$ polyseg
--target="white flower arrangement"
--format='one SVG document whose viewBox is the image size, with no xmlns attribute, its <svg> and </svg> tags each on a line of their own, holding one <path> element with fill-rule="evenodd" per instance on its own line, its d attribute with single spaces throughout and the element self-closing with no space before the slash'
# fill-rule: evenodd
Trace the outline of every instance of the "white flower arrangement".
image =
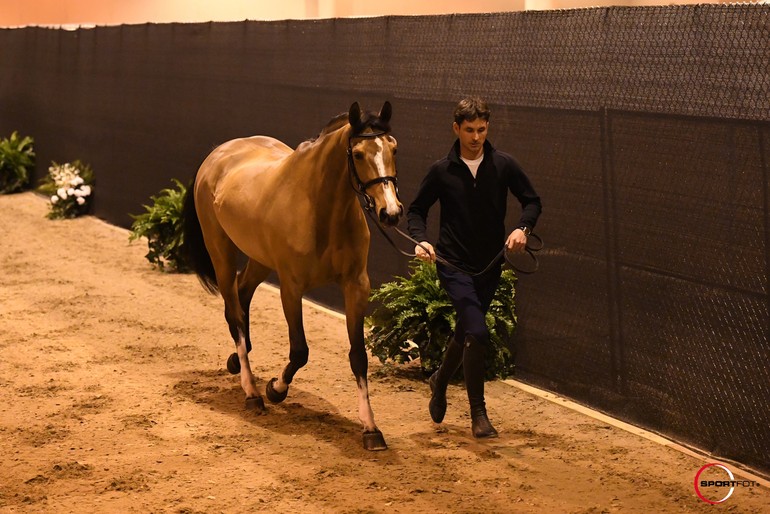
<svg viewBox="0 0 770 514">
<path fill-rule="evenodd" d="M 71 163 L 58 164 L 54 162 L 50 168 L 48 175 L 40 186 L 39 191 L 49 196 L 51 210 L 47 216 L 52 219 L 72 218 L 85 214 L 89 207 L 89 201 L 93 192 L 92 184 L 93 180 L 93 174 L 89 166 L 82 164 L 79 160 Z"/>
</svg>

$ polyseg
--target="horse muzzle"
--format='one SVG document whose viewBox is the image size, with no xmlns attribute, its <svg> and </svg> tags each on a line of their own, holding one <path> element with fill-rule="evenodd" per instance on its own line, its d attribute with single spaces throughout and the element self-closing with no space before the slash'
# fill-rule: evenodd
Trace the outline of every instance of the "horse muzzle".
<svg viewBox="0 0 770 514">
<path fill-rule="evenodd" d="M 391 212 L 385 207 L 381 208 L 378 213 L 378 217 L 381 224 L 388 226 L 396 226 L 404 212 L 403 206 L 399 203 L 397 212 Z"/>
</svg>

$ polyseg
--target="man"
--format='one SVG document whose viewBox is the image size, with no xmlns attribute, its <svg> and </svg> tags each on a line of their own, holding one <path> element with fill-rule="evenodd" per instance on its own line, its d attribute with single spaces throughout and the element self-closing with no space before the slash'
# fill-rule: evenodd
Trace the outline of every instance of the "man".
<svg viewBox="0 0 770 514">
<path fill-rule="evenodd" d="M 473 435 L 477 438 L 497 437 L 497 432 L 488 419 L 484 396 L 484 354 L 490 344 L 485 318 L 501 276 L 501 262 L 479 275 L 499 253 L 504 244 L 511 252 L 524 252 L 529 234 L 541 213 L 541 203 L 528 178 L 513 157 L 494 148 L 486 139 L 489 126 L 490 111 L 485 102 L 477 97 L 469 97 L 460 101 L 455 107 L 453 129 L 457 139 L 447 157 L 436 162 L 431 166 L 408 212 L 409 234 L 420 243 L 415 248 L 416 257 L 435 263 L 436 253 L 466 273 L 437 262 L 437 270 L 442 285 L 450 297 L 457 314 L 456 328 L 444 354 L 442 364 L 429 380 L 432 395 L 428 410 L 434 422 L 441 423 L 447 409 L 446 392 L 450 379 L 462 363 L 470 409 Z M 440 228 L 436 249 L 426 240 L 427 213 L 437 200 L 440 204 Z M 509 190 L 523 207 L 520 218 L 514 230 L 506 238 L 505 217 Z"/>
</svg>

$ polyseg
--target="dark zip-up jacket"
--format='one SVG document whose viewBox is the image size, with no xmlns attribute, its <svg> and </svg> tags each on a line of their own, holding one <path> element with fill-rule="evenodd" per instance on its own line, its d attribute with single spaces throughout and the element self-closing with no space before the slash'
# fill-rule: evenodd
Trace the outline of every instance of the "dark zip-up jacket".
<svg viewBox="0 0 770 514">
<path fill-rule="evenodd" d="M 428 212 L 437 200 L 440 204 L 439 240 L 435 248 L 438 254 L 460 268 L 473 272 L 482 271 L 502 249 L 506 239 L 505 218 L 509 191 L 517 198 L 523 208 L 517 227 L 534 228 L 542 209 L 540 199 L 524 172 L 514 158 L 508 154 L 497 150 L 486 140 L 484 146 L 484 157 L 474 180 L 470 170 L 460 157 L 460 147 L 457 139 L 446 158 L 437 161 L 430 168 L 409 208 L 407 216 L 410 236 L 419 241 L 427 241 L 426 231 Z"/>
</svg>

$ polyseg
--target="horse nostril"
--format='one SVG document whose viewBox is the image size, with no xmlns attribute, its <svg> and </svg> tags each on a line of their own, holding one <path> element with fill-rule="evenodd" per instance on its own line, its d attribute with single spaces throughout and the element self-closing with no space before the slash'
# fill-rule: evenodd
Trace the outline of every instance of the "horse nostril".
<svg viewBox="0 0 770 514">
<path fill-rule="evenodd" d="M 379 212 L 379 218 L 380 222 L 385 222 L 388 217 L 388 216 L 387 212 L 385 208 L 381 208 Z"/>
</svg>

